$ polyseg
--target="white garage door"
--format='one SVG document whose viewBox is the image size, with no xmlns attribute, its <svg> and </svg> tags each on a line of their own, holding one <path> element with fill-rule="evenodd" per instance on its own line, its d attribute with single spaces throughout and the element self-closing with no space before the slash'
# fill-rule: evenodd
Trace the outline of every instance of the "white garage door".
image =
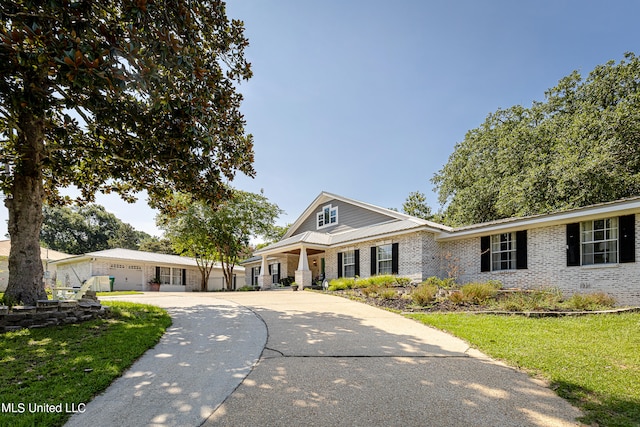
<svg viewBox="0 0 640 427">
<path fill-rule="evenodd" d="M 142 267 L 138 265 L 132 265 L 120 263 L 111 263 L 109 270 L 109 275 L 114 277 L 114 290 L 142 290 Z"/>
</svg>

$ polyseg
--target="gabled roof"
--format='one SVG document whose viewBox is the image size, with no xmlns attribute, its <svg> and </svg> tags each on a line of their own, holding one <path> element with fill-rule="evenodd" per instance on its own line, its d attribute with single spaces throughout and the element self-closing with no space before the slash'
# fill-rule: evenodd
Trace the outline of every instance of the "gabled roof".
<svg viewBox="0 0 640 427">
<path fill-rule="evenodd" d="M 275 252 L 282 248 L 303 243 L 306 247 L 322 249 L 335 245 L 347 244 L 375 238 L 382 238 L 396 234 L 424 230 L 436 233 L 450 231 L 450 227 L 395 211 L 323 191 L 307 208 L 291 226 L 281 240 L 255 252 L 255 254 L 265 254 Z M 358 228 L 328 233 L 312 231 L 306 231 L 293 235 L 308 218 L 313 215 L 330 201 L 339 201 L 380 214 L 387 218 L 387 221 Z"/>
<path fill-rule="evenodd" d="M 133 262 L 141 262 L 152 263 L 162 265 L 175 265 L 197 267 L 195 258 L 180 256 L 126 249 L 118 248 L 100 251 L 90 252 L 70 259 L 66 259 L 59 263 L 76 262 L 88 259 L 95 258 Z M 221 268 L 220 263 L 215 263 L 214 268 Z M 243 267 L 236 267 L 234 268 L 243 270 Z"/>
<path fill-rule="evenodd" d="M 522 217 L 510 218 L 456 228 L 448 233 L 441 233 L 436 236 L 436 240 L 452 240 L 507 232 L 583 221 L 611 216 L 616 216 L 640 212 L 640 197 L 633 197 L 614 201 L 601 203 L 583 207 L 575 208 L 563 211 Z"/>
<path fill-rule="evenodd" d="M 41 247 L 41 259 L 51 261 L 74 257 L 73 255 L 47 248 Z M 0 257 L 8 257 L 10 252 L 11 244 L 11 240 L 0 240 Z"/>
<path fill-rule="evenodd" d="M 349 204 L 381 214 L 400 221 L 409 221 L 417 226 L 428 227 L 433 231 L 450 230 L 451 228 L 441 224 L 415 217 L 393 210 L 384 208 L 324 191 L 323 190 L 316 198 L 298 218 L 289 228 L 287 232 L 282 238 L 285 239 L 291 236 L 310 215 L 315 215 L 316 211 L 326 204 L 330 201 L 335 200 L 341 201 Z"/>
<path fill-rule="evenodd" d="M 505 219 L 462 227 L 454 228 L 337 195 L 323 191 L 309 206 L 289 229 L 282 240 L 255 252 L 256 256 L 275 253 L 284 248 L 303 244 L 307 247 L 320 249 L 350 244 L 368 240 L 379 239 L 416 231 L 428 231 L 434 233 L 436 240 L 443 241 L 460 239 L 567 223 L 640 212 L 640 196 L 552 213 L 523 217 Z M 331 200 L 337 200 L 379 213 L 389 217 L 389 221 L 354 229 L 331 233 L 307 231 L 291 236 L 310 215 L 314 215 L 316 211 Z"/>
</svg>

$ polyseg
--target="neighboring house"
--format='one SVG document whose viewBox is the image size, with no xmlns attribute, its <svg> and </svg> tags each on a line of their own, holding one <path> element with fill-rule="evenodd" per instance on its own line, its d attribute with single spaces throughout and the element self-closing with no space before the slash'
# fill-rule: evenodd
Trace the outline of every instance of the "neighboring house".
<svg viewBox="0 0 640 427">
<path fill-rule="evenodd" d="M 73 257 L 72 255 L 46 248 L 41 248 L 41 258 L 44 270 L 44 279 L 46 284 L 49 285 L 55 282 L 56 276 L 56 266 L 51 262 L 58 260 Z M 8 261 L 11 245 L 10 240 L 0 240 L 0 291 L 5 291 L 7 286 L 9 274 Z"/>
<path fill-rule="evenodd" d="M 362 277 L 389 273 L 421 280 L 431 276 L 454 277 L 461 283 L 476 281 L 498 280 L 506 287 L 536 288 L 543 287 L 557 287 L 566 294 L 602 291 L 615 297 L 620 304 L 640 304 L 640 265 L 637 260 L 637 246 L 640 241 L 638 219 L 640 212 L 640 197 L 627 199 L 550 214 L 508 219 L 458 228 L 453 228 L 333 194 L 322 192 L 293 224 L 281 240 L 255 252 L 255 257 L 242 263 L 246 269 L 246 284 L 267 288 L 287 277 L 295 278 L 296 284 L 310 286 L 317 278 Z"/>
<path fill-rule="evenodd" d="M 58 280 L 63 286 L 76 287 L 92 276 L 110 276 L 114 278 L 114 290 L 149 290 L 148 283 L 153 279 L 157 278 L 161 281 L 160 291 L 200 291 L 201 275 L 194 258 L 125 249 L 109 249 L 101 251 L 93 252 L 56 262 L 58 274 Z M 224 277 L 221 265 L 216 263 L 211 273 L 208 284 L 208 290 L 220 290 L 224 288 Z M 244 267 L 235 267 L 233 289 L 244 285 Z"/>
</svg>

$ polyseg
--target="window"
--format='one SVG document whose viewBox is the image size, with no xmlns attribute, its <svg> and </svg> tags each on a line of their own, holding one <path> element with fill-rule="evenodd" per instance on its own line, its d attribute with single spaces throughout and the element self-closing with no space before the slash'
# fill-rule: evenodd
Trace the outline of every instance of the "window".
<svg viewBox="0 0 640 427">
<path fill-rule="evenodd" d="M 186 270 L 181 268 L 160 267 L 156 267 L 156 274 L 160 281 L 160 285 L 173 285 L 184 286 L 185 284 Z"/>
<path fill-rule="evenodd" d="M 377 274 L 392 274 L 393 269 L 392 268 L 392 244 L 377 246 Z"/>
<path fill-rule="evenodd" d="M 492 271 L 516 269 L 516 238 L 515 233 L 504 233 L 491 236 L 491 249 Z"/>
<path fill-rule="evenodd" d="M 173 268 L 172 271 L 172 284 L 175 285 L 180 285 L 180 286 L 184 285 L 183 280 L 184 269 L 177 268 Z"/>
<path fill-rule="evenodd" d="M 258 286 L 259 283 L 260 267 L 253 267 L 252 270 L 252 286 Z"/>
<path fill-rule="evenodd" d="M 378 275 L 387 274 L 399 274 L 399 243 L 393 243 L 391 244 L 386 244 L 375 247 L 371 247 L 371 264 L 370 273 L 372 276 L 378 274 Z"/>
<path fill-rule="evenodd" d="M 160 267 L 159 270 L 159 275 L 160 283 L 163 284 L 171 284 L 171 268 L 167 267 Z"/>
<path fill-rule="evenodd" d="M 329 226 L 338 223 L 338 207 L 332 207 L 331 205 L 323 206 L 323 209 L 319 212 L 317 212 L 317 229 Z"/>
<path fill-rule="evenodd" d="M 618 263 L 618 218 L 609 218 L 583 222 L 581 224 L 581 243 L 582 265 Z"/>
<path fill-rule="evenodd" d="M 481 237 L 480 241 L 481 245 L 481 272 L 497 271 L 519 269 L 527 269 L 527 230 L 522 231 L 502 233 L 494 235 Z"/>
<path fill-rule="evenodd" d="M 280 263 L 269 264 L 269 269 L 272 279 L 272 283 L 275 284 L 280 282 Z"/>
<path fill-rule="evenodd" d="M 338 265 L 338 277 L 355 277 L 360 275 L 360 249 L 349 249 L 345 251 L 338 253 L 337 261 Z M 322 275 L 324 275 L 324 258 L 322 258 Z"/>
<path fill-rule="evenodd" d="M 351 250 L 352 251 L 347 251 L 343 253 L 343 268 L 342 277 L 356 277 L 355 268 L 355 251 Z"/>
<path fill-rule="evenodd" d="M 571 223 L 566 225 L 566 266 L 573 266 L 607 264 L 636 262 L 635 237 L 635 214 L 585 221 L 578 223 Z"/>
</svg>

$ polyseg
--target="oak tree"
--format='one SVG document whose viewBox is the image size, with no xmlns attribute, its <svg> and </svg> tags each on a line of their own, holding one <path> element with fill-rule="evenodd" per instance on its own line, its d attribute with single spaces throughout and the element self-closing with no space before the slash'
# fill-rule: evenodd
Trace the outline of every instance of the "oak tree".
<svg viewBox="0 0 640 427">
<path fill-rule="evenodd" d="M 0 161 L 3 167 L 0 184 L 8 211 L 8 229 L 12 242 L 9 264 L 10 275 L 5 297 L 28 304 L 45 297 L 38 239 L 41 227 L 43 201 L 53 205 L 66 201 L 59 194 L 60 187 L 73 186 L 79 188 L 82 200 L 91 201 L 97 191 L 117 193 L 132 201 L 137 191 L 146 190 L 153 207 L 165 208 L 164 201 L 175 191 L 188 191 L 197 198 L 213 200 L 225 197 L 226 189 L 222 184 L 231 180 L 238 171 L 254 176 L 252 138 L 244 132 L 244 119 L 239 110 L 242 97 L 237 90 L 237 84 L 251 77 L 251 69 L 243 54 L 248 44 L 241 21 L 228 19 L 223 1 L 153 0 L 70 1 L 66 0 L 8 0 L 0 2 Z"/>
<path fill-rule="evenodd" d="M 558 82 L 557 86 L 547 91 L 545 102 L 535 102 L 528 108 L 517 106 L 499 110 L 489 115 L 481 126 L 468 132 L 463 141 L 457 144 L 447 163 L 432 179 L 439 193 L 439 202 L 446 207 L 445 218 L 450 225 L 458 225 L 482 222 L 508 217 L 531 215 L 578 207 L 640 195 L 640 58 L 629 52 L 619 64 L 613 61 L 597 66 L 585 79 L 576 71 Z"/>
<path fill-rule="evenodd" d="M 151 236 L 144 232 L 136 230 L 129 224 L 123 222 L 114 215 L 106 210 L 103 206 L 95 204 L 88 204 L 80 206 L 75 205 L 69 206 L 51 206 L 45 205 L 43 213 L 43 223 L 41 228 L 40 239 L 44 246 L 52 249 L 70 254 L 80 254 L 114 248 L 121 248 L 137 250 L 144 239 L 149 239 Z"/>
</svg>

